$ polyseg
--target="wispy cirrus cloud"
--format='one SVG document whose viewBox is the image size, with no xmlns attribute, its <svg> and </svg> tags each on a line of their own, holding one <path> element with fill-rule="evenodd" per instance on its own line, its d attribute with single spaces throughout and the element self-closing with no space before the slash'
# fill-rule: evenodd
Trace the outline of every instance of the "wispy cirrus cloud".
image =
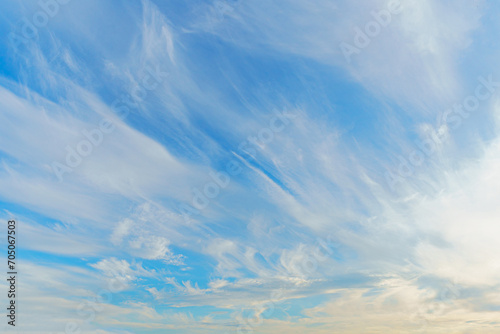
<svg viewBox="0 0 500 334">
<path fill-rule="evenodd" d="M 498 166 L 498 98 L 496 92 L 454 133 L 441 122 L 442 113 L 473 91 L 479 75 L 497 77 L 492 16 L 498 8 L 487 2 L 405 1 L 386 27 L 347 62 L 339 44 L 354 42 L 356 32 L 390 6 L 391 1 L 332 2 L 270 1 L 214 3 L 171 4 L 145 0 L 130 2 L 70 2 L 32 39 L 27 40 L 22 58 L 7 44 L 1 47 L 4 60 L 0 82 L 0 198 L 6 210 L 1 216 L 19 219 L 28 275 L 20 299 L 37 323 L 23 323 L 23 331 L 62 331 L 68 322 L 93 333 L 234 332 L 245 327 L 261 333 L 398 332 L 431 332 L 468 331 L 495 332 L 496 324 L 498 268 L 496 235 Z M 441 129 L 449 135 L 431 158 L 394 190 L 387 183 L 384 173 L 415 148 L 415 141 L 425 139 L 432 129 Z M 179 208 L 193 204 L 193 197 L 233 160 L 243 167 L 205 208 L 194 211 L 188 223 Z M 70 167 L 67 162 L 104 118 L 113 126 L 80 162 Z M 38 8 L 34 1 L 23 5 L 4 4 L 2 32 L 12 32 L 25 14 Z M 93 312 L 77 312 L 81 304 L 94 298 L 114 280 L 124 283 L 109 299 L 98 302 Z M 255 140 L 279 113 L 291 114 L 290 122 L 269 141 Z M 55 161 L 67 166 L 61 181 L 53 167 Z M 154 89 L 146 89 L 144 82 L 157 84 Z M 48 305 L 58 305 L 51 316 Z"/>
</svg>

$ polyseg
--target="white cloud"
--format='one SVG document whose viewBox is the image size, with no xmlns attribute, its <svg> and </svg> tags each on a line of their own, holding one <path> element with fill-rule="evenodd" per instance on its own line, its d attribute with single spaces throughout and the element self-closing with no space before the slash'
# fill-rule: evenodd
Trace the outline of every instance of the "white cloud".
<svg viewBox="0 0 500 334">
<path fill-rule="evenodd" d="M 150 271 L 145 270 L 139 263 L 132 264 L 125 260 L 119 260 L 115 258 L 110 258 L 108 259 L 104 259 L 90 266 L 102 272 L 102 273 L 108 280 L 108 289 L 113 292 L 129 289 L 134 281 L 135 281 L 140 277 L 150 277 L 156 274 L 154 270 Z"/>
</svg>

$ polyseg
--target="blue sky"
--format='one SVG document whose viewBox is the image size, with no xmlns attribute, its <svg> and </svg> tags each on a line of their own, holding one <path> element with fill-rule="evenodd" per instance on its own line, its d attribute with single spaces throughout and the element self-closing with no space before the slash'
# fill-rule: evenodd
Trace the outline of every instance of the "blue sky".
<svg viewBox="0 0 500 334">
<path fill-rule="evenodd" d="M 500 155 L 498 3 L 480 0 L 457 0 L 261 1 L 75 1 L 4 1 L 0 6 L 0 209 L 1 220 L 15 219 L 18 223 L 19 293 L 19 331 L 33 333 L 295 333 L 498 333 L 500 266 L 498 260 Z M 14 331 L 2 322 L 5 332 Z"/>
</svg>

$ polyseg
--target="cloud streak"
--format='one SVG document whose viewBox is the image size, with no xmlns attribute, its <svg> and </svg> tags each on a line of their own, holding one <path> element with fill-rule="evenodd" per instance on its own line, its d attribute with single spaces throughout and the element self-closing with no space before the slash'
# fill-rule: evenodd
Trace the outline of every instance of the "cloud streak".
<svg viewBox="0 0 500 334">
<path fill-rule="evenodd" d="M 0 83 L 0 195 L 2 218 L 19 220 L 20 247 L 24 262 L 20 290 L 21 330 L 28 332 L 62 332 L 77 328 L 92 333 L 236 333 L 238 329 L 264 333 L 449 332 L 497 332 L 498 288 L 499 273 L 497 237 L 498 203 L 499 103 L 495 84 L 484 84 L 500 76 L 495 65 L 495 5 L 485 3 L 402 0 L 400 12 L 393 1 L 316 1 L 193 2 L 189 5 L 144 0 L 109 4 L 98 1 L 59 3 L 58 13 L 38 29 L 37 37 L 22 40 L 23 54 L 8 44 L 1 46 L 3 63 Z M 399 177 L 396 188 L 387 182 L 387 170 L 396 174 L 402 159 L 415 160 L 416 145 L 434 135 L 442 136 L 431 155 L 408 177 Z M 17 24 L 40 9 L 34 1 L 27 4 L 0 4 L 5 19 L 0 28 L 6 36 L 23 28 Z M 346 60 L 347 44 L 358 49 Z M 368 32 L 377 20 L 381 32 Z M 363 47 L 364 33 L 371 40 Z M 382 20 L 391 12 L 390 24 Z"/>
</svg>

